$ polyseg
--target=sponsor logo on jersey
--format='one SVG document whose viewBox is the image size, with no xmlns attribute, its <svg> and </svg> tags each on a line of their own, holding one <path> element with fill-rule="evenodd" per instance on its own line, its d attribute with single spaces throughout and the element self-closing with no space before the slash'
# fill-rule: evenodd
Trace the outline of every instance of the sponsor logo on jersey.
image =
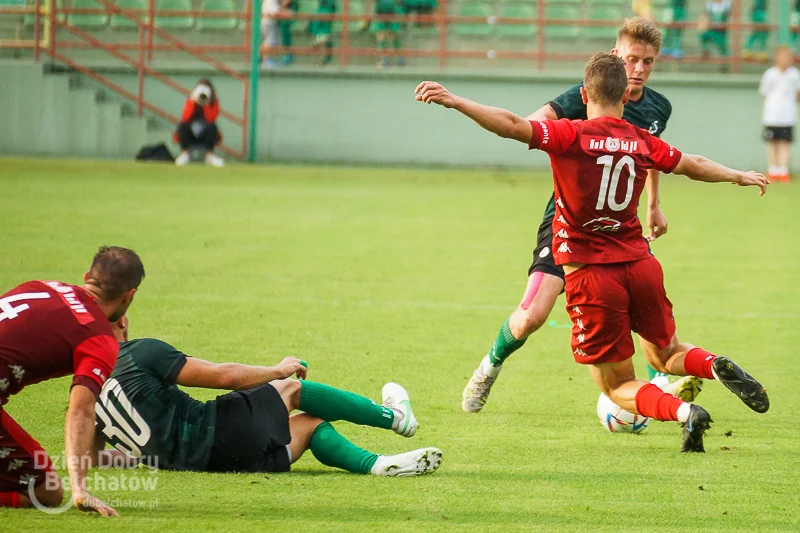
<svg viewBox="0 0 800 533">
<path fill-rule="evenodd" d="M 566 242 L 562 242 L 558 249 L 558 253 L 572 253 L 570 248 L 569 247 Z"/>
<path fill-rule="evenodd" d="M 540 258 L 544 258 L 548 256 L 550 252 L 550 248 L 548 247 L 544 247 L 539 254 L 539 255 Z"/>
<path fill-rule="evenodd" d="M 95 368 L 92 372 L 104 381 L 106 380 L 106 378 L 101 369 L 99 368 Z"/>
<path fill-rule="evenodd" d="M 621 140 L 617 138 L 608 137 L 604 139 L 590 139 L 589 144 L 589 150 L 602 150 L 613 153 L 620 151 L 628 153 L 636 153 L 638 150 L 638 141 Z"/>
<path fill-rule="evenodd" d="M 539 123 L 542 129 L 542 139 L 540 144 L 543 145 L 547 145 L 550 139 L 549 132 L 549 130 L 545 122 L 541 121 L 539 121 Z"/>
<path fill-rule="evenodd" d="M 657 133 L 659 129 L 658 120 L 655 120 L 651 125 L 647 131 L 651 134 L 655 134 Z"/>
<path fill-rule="evenodd" d="M 562 228 L 556 234 L 556 236 L 562 239 L 569 239 L 569 235 L 568 235 L 567 231 Z"/>
<path fill-rule="evenodd" d="M 584 223 L 582 227 L 590 227 L 592 232 L 617 232 L 621 226 L 621 222 L 609 217 L 600 217 Z"/>
</svg>

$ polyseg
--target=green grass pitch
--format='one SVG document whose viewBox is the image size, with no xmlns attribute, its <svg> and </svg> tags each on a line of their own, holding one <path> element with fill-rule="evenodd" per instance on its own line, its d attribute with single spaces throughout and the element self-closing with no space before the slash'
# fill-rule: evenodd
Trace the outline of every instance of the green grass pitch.
<svg viewBox="0 0 800 533">
<path fill-rule="evenodd" d="M 682 339 L 734 358 L 767 386 L 773 403 L 769 413 L 757 416 L 717 383 L 708 382 L 699 400 L 717 421 L 706 439 L 706 455 L 680 455 L 680 427 L 656 421 L 640 436 L 607 434 L 594 414 L 598 393 L 587 372 L 572 361 L 562 297 L 547 326 L 510 359 L 483 414 L 467 415 L 459 407 L 462 387 L 522 294 L 536 230 L 552 185 L 545 173 L 268 166 L 215 169 L 119 163 L 6 159 L 0 163 L 0 290 L 29 279 L 55 279 L 79 283 L 98 244 L 117 244 L 135 248 L 145 261 L 147 276 L 130 313 L 132 335 L 159 337 L 191 355 L 218 361 L 270 364 L 289 354 L 310 361 L 310 378 L 379 399 L 382 383 L 395 379 L 408 388 L 422 427 L 412 441 L 378 430 L 336 423 L 342 433 L 367 449 L 389 454 L 432 444 L 444 450 L 444 463 L 436 475 L 414 479 L 382 479 L 347 474 L 321 466 L 308 453 L 289 474 L 264 476 L 159 472 L 156 491 L 96 491 L 103 499 L 153 502 L 154 509 L 118 506 L 122 518 L 112 523 L 72 511 L 52 517 L 35 510 L 0 510 L 0 532 L 171 531 L 237 532 L 262 531 L 504 531 L 603 532 L 800 531 L 800 410 L 798 340 L 800 187 L 777 184 L 761 199 L 755 189 L 692 183 L 683 178 L 663 177 L 663 208 L 670 222 L 669 233 L 652 247 L 663 264 Z M 61 453 L 69 378 L 32 386 L 8 403 L 8 411 L 52 453 Z M 197 390 L 196 397 L 210 399 L 215 393 Z"/>
</svg>

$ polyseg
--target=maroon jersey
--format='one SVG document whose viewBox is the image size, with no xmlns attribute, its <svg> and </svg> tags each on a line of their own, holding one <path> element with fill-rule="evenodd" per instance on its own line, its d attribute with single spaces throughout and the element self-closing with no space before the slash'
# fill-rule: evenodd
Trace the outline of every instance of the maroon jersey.
<svg viewBox="0 0 800 533">
<path fill-rule="evenodd" d="M 586 121 L 552 120 L 531 121 L 533 132 L 529 148 L 543 150 L 550 155 L 553 172 L 556 209 L 553 225 L 553 256 L 556 264 L 577 263 L 597 264 L 627 262 L 646 258 L 650 252 L 637 216 L 638 201 L 645 185 L 647 170 L 654 169 L 667 173 L 672 172 L 682 158 L 680 152 L 646 131 L 620 119 L 604 117 Z"/>
<path fill-rule="evenodd" d="M 119 349 L 108 320 L 90 295 L 80 287 L 68 285 L 55 281 L 29 281 L 0 296 L 0 405 L 6 403 L 9 396 L 17 393 L 26 386 L 52 378 L 74 374 L 73 384 L 82 384 L 98 394 L 116 363 Z"/>
</svg>

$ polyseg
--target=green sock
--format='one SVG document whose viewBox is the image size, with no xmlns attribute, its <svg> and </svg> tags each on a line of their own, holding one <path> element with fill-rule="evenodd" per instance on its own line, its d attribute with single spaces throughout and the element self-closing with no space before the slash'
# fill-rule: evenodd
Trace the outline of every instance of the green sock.
<svg viewBox="0 0 800 533">
<path fill-rule="evenodd" d="M 357 447 L 337 432 L 329 422 L 323 422 L 315 429 L 310 442 L 310 449 L 315 458 L 321 463 L 327 466 L 338 468 L 357 474 L 368 474 L 378 459 L 378 455 Z"/>
<path fill-rule="evenodd" d="M 527 339 L 517 340 L 513 335 L 509 327 L 509 319 L 506 319 L 501 327 L 497 338 L 491 348 L 488 355 L 492 366 L 501 366 L 510 355 L 523 346 Z"/>
<path fill-rule="evenodd" d="M 648 364 L 647 366 L 648 380 L 648 381 L 652 381 L 656 376 L 661 375 L 667 375 L 657 371 L 654 369 Z"/>
<path fill-rule="evenodd" d="M 300 401 L 300 410 L 329 422 L 343 420 L 357 424 L 386 429 L 391 429 L 395 413 L 390 409 L 379 405 L 367 398 L 350 392 L 344 391 L 322 384 L 303 380 L 301 384 Z"/>
<path fill-rule="evenodd" d="M 332 59 L 332 55 L 333 43 L 329 41 L 325 43 L 326 52 L 327 52 L 325 56 L 324 57 L 324 61 L 329 63 Z"/>
<path fill-rule="evenodd" d="M 291 47 L 293 43 L 292 26 L 292 21 L 280 21 L 279 26 L 281 45 L 284 47 Z"/>
<path fill-rule="evenodd" d="M 402 41 L 401 37 L 395 37 L 393 41 L 393 48 L 396 49 L 400 49 L 402 46 Z"/>
</svg>

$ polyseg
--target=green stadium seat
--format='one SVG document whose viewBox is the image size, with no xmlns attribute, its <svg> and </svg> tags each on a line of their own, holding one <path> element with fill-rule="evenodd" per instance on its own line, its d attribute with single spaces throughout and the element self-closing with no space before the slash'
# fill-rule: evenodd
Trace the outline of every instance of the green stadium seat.
<svg viewBox="0 0 800 533">
<path fill-rule="evenodd" d="M 492 35 L 495 26 L 488 21 L 494 15 L 491 3 L 487 4 L 470 2 L 462 4 L 458 12 L 458 16 L 481 17 L 487 21 L 480 23 L 462 23 L 454 24 L 454 31 L 456 35 L 468 37 L 487 37 Z"/>
<path fill-rule="evenodd" d="M 580 18 L 578 8 L 569 5 L 547 4 L 545 10 L 545 15 L 546 19 L 555 19 L 576 20 Z M 547 37 L 560 38 L 576 38 L 579 34 L 579 27 L 570 25 L 554 25 L 548 21 L 547 27 L 545 29 L 545 34 Z"/>
<path fill-rule="evenodd" d="M 587 8 L 586 17 L 588 20 L 601 21 L 610 21 L 614 25 L 601 26 L 582 27 L 584 36 L 593 39 L 612 39 L 616 37 L 618 26 L 623 18 L 623 13 L 621 7 L 617 7 L 598 5 L 600 6 L 591 6 Z"/>
<path fill-rule="evenodd" d="M 524 38 L 529 38 L 535 36 L 537 28 L 533 23 L 528 24 L 502 24 L 498 25 L 498 35 L 503 37 Z M 537 15 L 536 7 L 528 4 L 504 4 L 499 15 L 503 18 L 536 19 Z"/>
<path fill-rule="evenodd" d="M 223 18 L 219 17 L 206 17 L 200 16 L 197 20 L 197 28 L 201 30 L 232 30 L 238 27 L 238 18 L 232 15 L 239 14 L 234 0 L 202 0 L 200 7 L 200 11 L 207 12 L 224 12 L 231 15 Z"/>
<path fill-rule="evenodd" d="M 23 24 L 26 26 L 33 27 L 35 24 L 35 14 L 26 14 L 23 20 Z M 62 21 L 62 22 L 66 20 L 66 15 L 59 13 L 57 16 L 58 20 Z M 35 2 L 32 0 L 28 0 L 25 5 L 35 8 Z M 61 8 L 65 7 L 63 0 L 57 0 L 57 5 Z M 41 18 L 40 23 L 44 24 L 47 14 L 44 14 Z M 44 9 L 44 1 L 42 1 L 42 9 Z"/>
<path fill-rule="evenodd" d="M 157 0 L 156 11 L 156 15 L 154 21 L 154 25 L 159 28 L 174 30 L 191 29 L 194 27 L 195 21 L 194 17 L 190 15 L 166 16 L 158 14 L 161 11 L 190 11 L 193 9 L 191 0 Z"/>
<path fill-rule="evenodd" d="M 149 22 L 149 17 L 146 11 L 148 8 L 148 0 L 117 0 L 117 6 L 124 9 L 139 11 L 140 12 L 134 14 L 145 23 Z M 136 29 L 138 26 L 136 22 L 120 14 L 111 15 L 110 26 L 111 28 L 122 29 Z"/>
<path fill-rule="evenodd" d="M 101 14 L 70 14 L 68 17 L 68 23 L 77 27 L 87 29 L 95 29 L 105 27 L 109 19 L 108 14 Z M 71 4 L 71 8 L 80 9 L 104 9 L 103 5 L 94 0 L 72 0 Z"/>
<path fill-rule="evenodd" d="M 348 29 L 351 34 L 359 31 L 361 27 L 362 22 L 366 17 L 366 6 L 364 2 L 353 0 L 349 1 L 350 15 L 353 16 L 357 16 L 356 20 L 351 20 L 349 24 Z M 333 23 L 332 29 L 333 33 L 341 33 L 343 28 L 343 23 L 338 21 Z M 343 4 L 340 0 L 337 4 L 338 14 L 344 14 L 344 9 Z"/>
</svg>

